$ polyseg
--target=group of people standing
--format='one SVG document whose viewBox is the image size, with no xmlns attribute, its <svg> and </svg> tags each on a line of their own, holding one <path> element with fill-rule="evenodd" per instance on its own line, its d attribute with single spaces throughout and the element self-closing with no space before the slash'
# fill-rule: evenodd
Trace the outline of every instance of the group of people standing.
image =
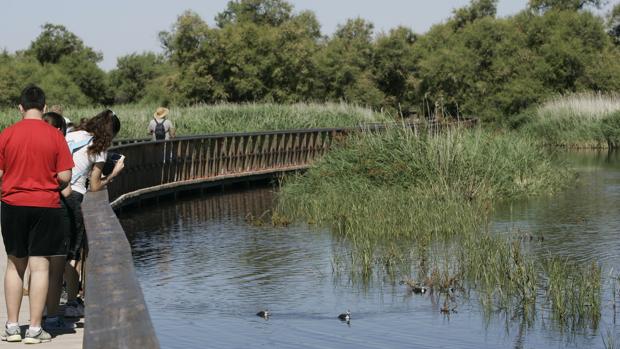
<svg viewBox="0 0 620 349">
<path fill-rule="evenodd" d="M 110 173 L 103 174 L 107 156 L 107 150 L 120 130 L 120 120 L 112 110 L 107 109 L 93 117 L 83 120 L 67 131 L 67 121 L 59 111 L 47 112 L 46 99 L 43 89 L 31 84 L 22 91 L 19 104 L 22 119 L 0 133 L 0 173 L 1 187 L 0 228 L 7 255 L 7 265 L 4 282 L 5 297 L 8 321 L 0 332 L 0 338 L 6 341 L 33 344 L 50 341 L 52 336 L 47 331 L 72 329 L 75 323 L 65 322 L 64 317 L 83 317 L 84 307 L 78 295 L 80 289 L 79 270 L 86 249 L 84 221 L 81 210 L 81 203 L 87 191 L 97 191 L 104 188 L 124 169 L 124 157 L 116 158 Z M 30 273 L 28 292 L 30 303 L 30 324 L 23 339 L 18 319 L 24 288 L 24 277 L 27 267 Z M 63 284 L 66 284 L 67 300 L 64 313 L 60 313 L 60 302 Z"/>
</svg>

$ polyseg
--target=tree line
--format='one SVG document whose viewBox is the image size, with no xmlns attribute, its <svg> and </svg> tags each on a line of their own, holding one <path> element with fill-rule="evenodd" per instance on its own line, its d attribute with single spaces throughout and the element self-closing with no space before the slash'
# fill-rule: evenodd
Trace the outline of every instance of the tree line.
<svg viewBox="0 0 620 349">
<path fill-rule="evenodd" d="M 407 117 L 416 115 L 475 116 L 516 125 L 531 106 L 552 95 L 588 90 L 617 92 L 620 88 L 620 3 L 606 16 L 598 16 L 590 10 L 603 6 L 603 0 L 530 0 L 526 8 L 511 17 L 497 17 L 497 0 L 472 0 L 469 5 L 454 10 L 450 17 L 421 35 L 404 26 L 385 32 L 375 32 L 372 22 L 359 18 L 351 19 L 338 26 L 331 36 L 324 35 L 315 14 L 310 11 L 296 12 L 291 4 L 283 0 L 234 0 L 210 23 L 191 11 L 182 13 L 168 31 L 158 33 L 164 53 L 135 53 L 118 58 L 116 69 L 106 73 L 97 66 L 103 56 L 61 25 L 45 23 L 41 33 L 25 51 L 0 53 L 0 105 L 14 105 L 23 83 L 32 82 L 43 86 L 52 100 L 71 105 L 138 103 L 182 104 L 228 102 L 273 102 L 277 103 L 343 101 L 385 110 Z"/>
</svg>

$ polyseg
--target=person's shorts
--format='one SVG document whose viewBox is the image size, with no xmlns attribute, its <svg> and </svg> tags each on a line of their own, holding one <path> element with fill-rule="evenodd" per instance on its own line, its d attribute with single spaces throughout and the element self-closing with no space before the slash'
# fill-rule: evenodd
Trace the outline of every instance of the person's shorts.
<svg viewBox="0 0 620 349">
<path fill-rule="evenodd" d="M 22 258 L 32 256 L 65 256 L 67 253 L 68 245 L 67 232 L 69 228 L 69 223 L 66 210 L 62 208 L 52 208 L 21 206 L 13 206 L 2 202 L 0 207 L 1 211 L 0 218 L 0 227 L 7 255 Z"/>
<path fill-rule="evenodd" d="M 67 260 L 81 260 L 81 252 L 85 245 L 85 226 L 81 206 L 83 199 L 83 195 L 73 190 L 70 195 L 63 199 L 66 205 L 69 213 L 70 225 L 69 246 Z"/>
</svg>

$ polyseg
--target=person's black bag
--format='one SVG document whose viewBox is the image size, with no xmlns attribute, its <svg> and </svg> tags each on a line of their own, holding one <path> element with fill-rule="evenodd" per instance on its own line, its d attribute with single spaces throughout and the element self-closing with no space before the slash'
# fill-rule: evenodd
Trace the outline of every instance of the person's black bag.
<svg viewBox="0 0 620 349">
<path fill-rule="evenodd" d="M 107 176 L 112 173 L 113 170 L 116 164 L 122 157 L 120 154 L 112 152 L 108 152 L 107 155 L 106 160 L 102 169 L 102 172 L 103 176 Z"/>
<path fill-rule="evenodd" d="M 157 140 L 165 140 L 166 136 L 165 124 L 165 120 L 161 120 L 163 121 L 160 123 L 155 119 L 156 124 L 154 132 L 156 141 Z"/>
</svg>

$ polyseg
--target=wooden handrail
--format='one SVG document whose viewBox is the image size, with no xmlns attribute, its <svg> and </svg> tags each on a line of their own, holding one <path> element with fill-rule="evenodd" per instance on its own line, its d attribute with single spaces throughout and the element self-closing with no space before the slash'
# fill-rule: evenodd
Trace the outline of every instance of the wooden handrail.
<svg viewBox="0 0 620 349">
<path fill-rule="evenodd" d="M 86 294 L 83 348 L 88 349 L 127 348 L 160 348 L 136 275 L 129 243 L 119 222 L 109 203 L 106 190 L 97 192 L 88 192 L 82 205 L 87 234 L 88 254 L 85 263 L 85 290 Z"/>
</svg>

